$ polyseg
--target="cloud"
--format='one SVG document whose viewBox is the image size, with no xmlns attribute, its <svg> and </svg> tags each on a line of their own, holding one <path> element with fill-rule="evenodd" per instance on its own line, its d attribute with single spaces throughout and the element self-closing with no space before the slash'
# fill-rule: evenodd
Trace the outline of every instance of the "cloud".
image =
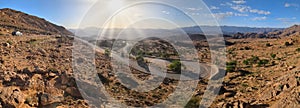
<svg viewBox="0 0 300 108">
<path fill-rule="evenodd" d="M 210 9 L 213 10 L 217 10 L 221 8 L 215 6 L 211 6 Z"/>
<path fill-rule="evenodd" d="M 248 16 L 248 14 L 243 14 L 231 12 L 224 12 L 222 13 L 215 13 L 213 14 L 215 18 L 220 19 L 218 20 L 225 18 L 225 17 L 238 16 Z"/>
<path fill-rule="evenodd" d="M 203 9 L 201 8 L 186 8 L 187 10 L 192 11 L 198 11 Z"/>
<path fill-rule="evenodd" d="M 250 6 L 238 5 L 234 5 L 236 6 L 231 6 L 231 8 L 237 11 L 244 13 L 244 12 L 248 12 L 251 8 Z"/>
<path fill-rule="evenodd" d="M 250 15 L 246 14 L 235 13 L 235 16 L 248 16 Z"/>
<path fill-rule="evenodd" d="M 291 17 L 293 18 L 276 18 L 276 20 L 281 21 L 283 23 L 290 23 L 297 19 L 296 17 Z"/>
<path fill-rule="evenodd" d="M 288 7 L 286 8 L 291 7 L 299 7 L 299 5 L 294 3 L 286 3 L 285 2 L 284 7 Z"/>
<path fill-rule="evenodd" d="M 267 15 L 271 14 L 271 12 L 262 10 L 254 9 L 250 9 L 249 12 L 254 13 L 260 14 Z"/>
<path fill-rule="evenodd" d="M 255 17 L 250 20 L 257 21 L 266 20 L 268 18 L 265 16 L 263 17 Z"/>
<path fill-rule="evenodd" d="M 237 5 L 229 4 L 233 10 L 239 11 L 239 12 L 243 13 L 247 12 L 259 14 L 264 15 L 268 15 L 272 13 L 269 11 L 261 10 L 257 9 L 253 9 L 249 6 L 243 5 Z"/>
<path fill-rule="evenodd" d="M 194 16 L 199 15 L 201 14 L 199 13 L 195 12 L 197 13 L 188 13 Z"/>
<path fill-rule="evenodd" d="M 245 4 L 247 2 L 243 0 L 235 0 L 231 2 L 234 2 L 232 3 L 239 4 Z"/>
<path fill-rule="evenodd" d="M 213 14 L 215 18 L 220 19 L 224 19 L 222 18 L 233 16 L 235 14 L 232 12 L 227 12 L 223 13 L 217 13 Z"/>
<path fill-rule="evenodd" d="M 169 15 L 170 13 L 171 12 L 165 11 L 160 11 L 163 13 Z"/>
</svg>

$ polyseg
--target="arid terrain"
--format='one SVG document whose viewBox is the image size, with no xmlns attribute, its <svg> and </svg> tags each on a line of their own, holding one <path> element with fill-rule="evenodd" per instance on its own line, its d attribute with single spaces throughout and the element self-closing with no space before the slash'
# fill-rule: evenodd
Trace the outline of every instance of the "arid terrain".
<svg viewBox="0 0 300 108">
<path fill-rule="evenodd" d="M 70 108 L 99 107 L 104 108 L 113 106 L 103 98 L 99 98 L 101 94 L 94 94 L 100 91 L 94 87 L 98 85 L 88 79 L 92 77 L 87 74 L 81 76 L 81 83 L 90 86 L 90 88 L 83 88 L 91 91 L 85 94 L 90 100 L 84 100 L 77 87 L 74 75 L 74 70 L 72 66 L 72 53 L 74 38 L 67 35 L 73 34 L 63 28 L 47 22 L 45 27 L 37 26 L 45 24 L 39 24 L 22 22 L 17 22 L 18 15 L 26 15 L 19 12 L 5 9 L 0 11 L 3 17 L 0 18 L 0 108 L 29 108 L 34 107 L 57 108 L 72 107 Z M 226 38 L 226 65 L 223 69 L 227 71 L 222 87 L 215 100 L 210 107 L 213 108 L 263 108 L 267 107 L 278 108 L 300 108 L 300 71 L 298 59 L 300 58 L 300 26 L 296 25 L 281 31 L 270 32 L 268 36 L 260 37 L 244 36 L 245 34 L 237 34 L 236 36 L 244 37 L 239 39 L 234 38 Z M 95 63 L 98 76 L 105 87 L 107 92 L 116 99 L 127 105 L 134 107 L 143 107 L 152 106 L 165 100 L 173 92 L 178 84 L 178 79 L 165 78 L 159 87 L 147 92 L 139 92 L 129 89 L 118 80 L 112 69 L 115 65 L 111 65 L 111 57 L 105 52 L 95 52 Z M 145 47 L 140 45 L 136 45 L 131 53 L 135 56 L 136 61 L 139 62 L 138 56 L 166 59 L 170 61 L 178 59 L 177 55 L 172 46 L 165 42 L 160 40 L 152 39 L 153 40 L 143 41 L 143 45 L 149 45 Z M 208 83 L 208 79 L 200 78 L 198 85 L 195 89 L 194 95 L 186 106 L 160 106 L 163 107 L 179 107 L 196 108 L 198 107 Z M 197 39 L 192 37 L 194 45 L 198 51 L 199 61 L 202 63 L 210 63 L 210 54 L 208 46 L 204 39 Z M 142 72 L 133 66 L 131 68 L 133 76 L 140 80 L 154 79 L 151 74 Z M 13 36 L 9 33 L 16 29 L 27 34 L 24 36 Z M 168 64 L 169 71 L 177 71 L 176 64 L 174 68 Z M 85 60 L 79 57 L 80 62 L 84 64 Z M 143 58 L 143 60 L 147 64 L 147 58 Z M 276 36 L 269 37 L 273 32 Z M 147 49 L 151 44 L 153 48 Z M 17 23 L 17 25 L 12 25 L 12 23 Z M 103 103 L 94 103 L 98 101 Z"/>
</svg>

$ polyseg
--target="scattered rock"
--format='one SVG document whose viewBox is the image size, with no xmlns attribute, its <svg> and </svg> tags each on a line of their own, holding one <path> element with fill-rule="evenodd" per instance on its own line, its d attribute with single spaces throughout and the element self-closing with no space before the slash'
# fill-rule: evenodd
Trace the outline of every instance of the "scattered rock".
<svg viewBox="0 0 300 108">
<path fill-rule="evenodd" d="M 55 73 L 51 72 L 49 73 L 49 77 L 55 77 L 57 75 Z"/>
<path fill-rule="evenodd" d="M 78 98 L 82 97 L 81 94 L 77 88 L 73 87 L 68 87 L 67 89 L 66 87 L 66 91 L 65 89 L 66 93 L 67 93 L 74 97 L 78 97 Z"/>
<path fill-rule="evenodd" d="M 10 44 L 8 43 L 4 43 L 3 46 L 8 47 L 10 47 Z"/>
<path fill-rule="evenodd" d="M 288 70 L 291 70 L 295 68 L 295 66 L 290 66 L 289 65 Z"/>
<path fill-rule="evenodd" d="M 20 89 L 16 87 L 4 87 L 6 88 L 1 88 L 0 91 L 1 89 L 0 94 L 0 99 L 4 102 L 2 103 L 1 103 L 3 107 L 17 107 L 21 105 L 21 104 L 25 102 L 24 95 Z"/>
<path fill-rule="evenodd" d="M 46 50 L 45 50 L 41 48 L 36 49 L 39 50 L 37 51 L 41 53 L 41 55 L 46 56 L 47 54 Z"/>
<path fill-rule="evenodd" d="M 39 99 L 40 105 L 44 106 L 51 105 L 52 104 L 61 102 L 63 99 L 63 97 L 59 97 L 51 95 L 52 94 L 44 93 L 40 93 L 38 97 L 39 97 Z"/>
</svg>

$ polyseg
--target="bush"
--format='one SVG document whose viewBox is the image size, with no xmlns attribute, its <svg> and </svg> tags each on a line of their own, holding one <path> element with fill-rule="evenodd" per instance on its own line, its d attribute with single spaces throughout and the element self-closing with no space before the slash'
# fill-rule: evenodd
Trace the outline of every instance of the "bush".
<svg viewBox="0 0 300 108">
<path fill-rule="evenodd" d="M 271 58 L 275 59 L 276 58 L 276 54 L 271 54 Z"/>
<path fill-rule="evenodd" d="M 231 72 L 235 71 L 236 67 L 232 65 L 227 65 L 226 68 L 226 72 Z"/>
<path fill-rule="evenodd" d="M 251 56 L 253 57 L 247 60 L 249 60 L 249 64 L 255 64 L 256 63 L 260 60 L 259 57 L 255 56 Z"/>
<path fill-rule="evenodd" d="M 269 60 L 265 59 L 261 60 L 259 60 L 258 64 L 259 66 L 263 65 L 264 66 L 269 63 Z"/>
<path fill-rule="evenodd" d="M 244 59 L 243 64 L 248 65 L 250 64 L 248 59 L 246 60 L 245 61 Z"/>
<path fill-rule="evenodd" d="M 169 66 L 168 66 L 171 71 L 178 72 L 178 74 L 181 70 L 181 62 L 177 60 L 173 61 L 172 62 Z"/>
<path fill-rule="evenodd" d="M 105 49 L 104 55 L 108 57 L 109 57 L 111 52 L 110 51 L 109 49 Z"/>
<path fill-rule="evenodd" d="M 227 62 L 226 65 L 237 65 L 237 61 L 230 61 L 232 62 Z"/>
<path fill-rule="evenodd" d="M 230 61 L 232 62 L 227 62 L 226 65 L 226 71 L 228 72 L 232 72 L 236 70 L 237 61 Z"/>
<path fill-rule="evenodd" d="M 300 48 L 297 48 L 296 51 L 300 52 Z"/>
</svg>

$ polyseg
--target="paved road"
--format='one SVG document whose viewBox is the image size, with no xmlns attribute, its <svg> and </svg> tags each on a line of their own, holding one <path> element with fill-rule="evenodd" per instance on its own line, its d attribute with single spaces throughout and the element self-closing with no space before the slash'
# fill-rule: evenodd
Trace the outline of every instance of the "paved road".
<svg viewBox="0 0 300 108">
<path fill-rule="evenodd" d="M 144 68 L 139 65 L 138 64 L 136 61 L 122 57 L 116 52 L 112 51 L 111 54 L 112 60 L 113 60 L 117 61 L 112 63 L 120 63 L 126 66 L 130 63 L 130 67 L 131 67 L 142 72 L 147 73 L 158 76 L 163 77 L 167 76 L 166 77 L 168 78 L 180 80 L 197 80 L 200 78 L 198 77 L 205 78 L 210 78 L 218 73 L 218 69 L 216 66 L 212 65 L 194 62 L 186 61 L 182 61 L 182 63 L 186 68 L 185 72 L 182 72 L 182 74 L 170 73 L 166 73 L 166 69 L 165 65 L 160 65 L 163 63 L 164 63 L 168 64 L 169 62 L 165 60 L 159 59 L 149 58 L 145 58 L 149 61 L 151 61 L 151 63 L 149 67 L 150 71 L 149 73 L 145 68 Z M 85 40 L 78 38 L 75 37 L 76 39 L 81 41 L 82 42 L 95 49 L 96 52 L 105 53 L 105 50 L 93 44 L 92 44 Z M 129 46 L 125 46 L 126 49 Z M 201 74 L 196 73 L 200 71 L 200 73 Z M 121 64 L 117 64 L 115 65 L 119 65 Z"/>
</svg>

